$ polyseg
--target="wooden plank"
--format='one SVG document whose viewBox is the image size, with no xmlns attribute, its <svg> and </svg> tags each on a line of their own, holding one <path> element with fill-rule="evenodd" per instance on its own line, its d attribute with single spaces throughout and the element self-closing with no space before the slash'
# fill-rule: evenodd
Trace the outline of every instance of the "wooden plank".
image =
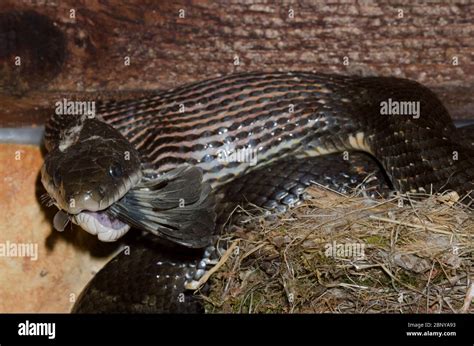
<svg viewBox="0 0 474 346">
<path fill-rule="evenodd" d="M 0 13 L 15 10 L 31 10 L 48 17 L 65 37 L 65 57 L 56 78 L 38 78 L 44 82 L 23 85 L 23 97 L 1 102 L 8 105 L 10 116 L 0 115 L 10 123 L 41 121 L 29 112 L 20 111 L 28 104 L 44 103 L 41 92 L 60 92 L 58 93 L 165 89 L 189 82 L 239 71 L 272 70 L 306 70 L 319 72 L 364 75 L 389 75 L 414 79 L 436 90 L 454 118 L 467 118 L 474 104 L 471 96 L 474 90 L 474 3 L 467 1 L 444 1 L 427 4 L 401 0 L 393 0 L 385 2 L 347 0 L 282 2 L 237 0 L 230 3 L 223 0 L 215 2 L 195 1 L 158 2 L 154 1 L 130 1 L 125 4 L 121 1 L 10 1 L 0 3 Z M 0 55 L 0 69 L 12 69 L 13 50 L 8 57 Z M 130 57 L 130 65 L 126 64 L 126 57 Z M 344 57 L 348 57 L 348 64 L 344 65 Z M 5 76 L 0 73 L 0 85 Z M 38 71 L 49 71 L 47 66 Z M 237 57 L 240 65 L 234 65 Z"/>
</svg>

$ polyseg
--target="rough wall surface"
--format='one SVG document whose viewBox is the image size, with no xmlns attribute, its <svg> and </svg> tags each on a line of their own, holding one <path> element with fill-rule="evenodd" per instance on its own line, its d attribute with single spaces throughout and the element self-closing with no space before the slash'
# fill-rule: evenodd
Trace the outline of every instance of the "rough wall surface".
<svg viewBox="0 0 474 346">
<path fill-rule="evenodd" d="M 49 17 L 66 37 L 65 60 L 56 79 L 44 78 L 45 82 L 34 88 L 38 95 L 26 86 L 28 103 L 46 107 L 49 99 L 44 91 L 77 92 L 158 89 L 168 88 L 188 82 L 239 71 L 272 70 L 306 70 L 329 73 L 368 75 L 390 75 L 414 79 L 434 89 L 445 103 L 454 117 L 468 117 L 474 103 L 471 96 L 474 89 L 474 1 L 432 1 L 428 2 L 397 0 L 383 2 L 350 0 L 326 1 L 199 1 L 132 1 L 125 4 L 120 1 L 24 1 L 2 1 L 0 12 L 32 10 Z M 17 98 L 8 96 L 9 109 L 19 107 Z M 3 65 L 13 63 L 13 54 L 0 60 Z"/>
<path fill-rule="evenodd" d="M 44 212 L 53 213 L 55 208 L 42 208 L 39 202 L 37 189 L 38 174 L 43 161 L 39 148 L 33 146 L 12 144 L 0 144 L 0 175 L 1 179 L 0 202 L 1 215 L 0 220 L 0 313 L 18 312 L 69 312 L 82 289 L 101 267 L 110 259 L 117 245 L 100 243 L 93 237 L 80 230 L 67 228 L 62 235 L 51 228 L 52 215 L 48 215 Z"/>
</svg>

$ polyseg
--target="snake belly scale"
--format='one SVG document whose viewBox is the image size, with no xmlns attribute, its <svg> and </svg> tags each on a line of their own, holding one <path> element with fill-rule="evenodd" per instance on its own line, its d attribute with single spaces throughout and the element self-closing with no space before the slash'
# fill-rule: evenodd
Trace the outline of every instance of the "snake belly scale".
<svg viewBox="0 0 474 346">
<path fill-rule="evenodd" d="M 445 108 L 432 91 L 416 82 L 390 77 L 350 77 L 302 72 L 274 73 L 245 73 L 216 78 L 158 93 L 148 98 L 104 103 L 98 106 L 94 119 L 53 114 L 46 127 L 45 143 L 49 153 L 42 171 L 43 183 L 54 204 L 77 222 L 83 214 L 105 225 L 109 241 L 123 234 L 125 225 L 152 229 L 156 224 L 166 239 L 196 250 L 161 245 L 148 237 L 145 245 L 160 249 L 137 250 L 137 257 L 119 255 L 92 280 L 76 307 L 76 312 L 105 311 L 148 312 L 157 311 L 200 311 L 192 295 L 185 294 L 185 305 L 176 303 L 177 297 L 184 292 L 183 284 L 201 275 L 205 267 L 200 261 L 206 244 L 213 243 L 200 230 L 214 224 L 238 181 L 268 167 L 287 161 L 293 166 L 308 165 L 314 157 L 349 151 L 363 151 L 377 160 L 394 188 L 400 192 L 456 190 L 460 195 L 471 191 L 474 173 L 473 150 L 457 142 L 456 130 Z M 200 215 L 196 225 L 177 230 L 174 223 L 167 221 L 166 208 L 179 202 L 169 192 L 178 190 L 190 200 L 186 215 Z M 109 278 L 124 266 L 125 261 L 134 262 L 135 286 L 121 292 Z M 420 111 L 416 117 L 409 114 L 382 115 L 381 104 L 389 100 L 399 102 L 418 102 Z M 228 154 L 239 150 L 254 152 L 256 160 L 223 160 Z M 145 203 L 146 195 L 167 185 L 165 203 L 161 197 Z M 298 199 L 306 185 L 298 185 L 299 180 L 289 188 Z M 161 264 L 152 268 L 139 261 L 140 256 Z M 149 212 L 158 205 L 165 211 L 158 217 Z M 71 196 L 80 203 L 71 207 L 69 201 Z M 261 181 L 246 181 L 257 188 Z M 297 176 L 301 178 L 311 173 L 307 170 Z M 92 227 L 85 222 L 80 225 L 86 229 Z M 181 167 L 199 168 L 199 174 L 190 169 Z M 123 162 L 123 152 L 130 154 Z M 189 179 L 189 187 L 183 187 Z M 206 213 L 213 208 L 215 213 Z"/>
</svg>

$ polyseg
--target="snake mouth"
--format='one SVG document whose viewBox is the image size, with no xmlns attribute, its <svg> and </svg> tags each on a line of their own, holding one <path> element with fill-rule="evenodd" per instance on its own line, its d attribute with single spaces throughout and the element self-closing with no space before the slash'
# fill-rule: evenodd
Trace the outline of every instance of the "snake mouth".
<svg viewBox="0 0 474 346">
<path fill-rule="evenodd" d="M 130 226 L 110 215 L 105 211 L 96 212 L 84 211 L 71 217 L 72 222 L 76 224 L 89 233 L 93 235 L 97 235 L 99 240 L 106 242 L 110 242 L 115 241 L 127 233 L 130 228 Z"/>
<path fill-rule="evenodd" d="M 54 218 L 54 228 L 58 231 L 62 232 L 70 221 L 79 226 L 87 232 L 93 235 L 97 235 L 98 239 L 105 242 L 112 242 L 117 240 L 127 233 L 130 228 L 129 225 L 121 221 L 116 217 L 110 214 L 108 210 L 113 203 L 108 202 L 107 208 L 98 210 L 94 208 L 83 209 L 76 213 L 62 208 L 55 198 L 48 195 L 48 197 L 44 197 L 46 206 L 56 205 L 59 209 Z"/>
<path fill-rule="evenodd" d="M 45 194 L 43 200 L 46 205 L 56 205 L 59 209 L 54 218 L 54 228 L 58 231 L 63 231 L 67 225 L 71 221 L 92 235 L 97 235 L 99 240 L 107 242 L 116 241 L 126 233 L 132 227 L 142 231 L 146 231 L 188 247 L 198 248 L 208 245 L 213 234 L 215 226 L 215 199 L 210 184 L 202 182 L 202 173 L 201 169 L 188 165 L 184 165 L 158 176 L 148 176 L 141 182 L 127 191 L 123 197 L 112 199 L 106 208 L 97 210 L 82 202 L 80 208 L 70 209 L 64 209 L 52 195 Z"/>
<path fill-rule="evenodd" d="M 97 235 L 99 240 L 106 242 L 110 242 L 115 241 L 127 233 L 130 228 L 130 226 L 119 220 L 115 217 L 107 213 L 107 211 L 94 212 L 90 211 L 84 211 L 78 214 L 72 215 L 59 210 L 54 217 L 54 228 L 58 231 L 62 232 L 70 221 L 76 224 L 89 233 L 93 235 Z"/>
<path fill-rule="evenodd" d="M 115 216 L 109 213 L 111 206 L 116 203 L 133 187 L 134 183 L 141 179 L 141 171 L 120 182 L 115 188 L 114 195 L 99 199 L 92 197 L 92 193 L 75 193 L 71 199 L 76 203 L 71 203 L 65 202 L 69 199 L 64 197 L 64 192 L 56 187 L 48 174 L 43 173 L 42 180 L 47 193 L 42 196 L 43 203 L 47 206 L 55 205 L 59 210 L 55 215 L 53 224 L 56 230 L 61 232 L 65 229 L 69 222 L 73 222 L 87 232 L 98 237 L 99 240 L 106 242 L 112 242 L 117 240 L 127 233 L 131 226 L 120 220 Z"/>
</svg>

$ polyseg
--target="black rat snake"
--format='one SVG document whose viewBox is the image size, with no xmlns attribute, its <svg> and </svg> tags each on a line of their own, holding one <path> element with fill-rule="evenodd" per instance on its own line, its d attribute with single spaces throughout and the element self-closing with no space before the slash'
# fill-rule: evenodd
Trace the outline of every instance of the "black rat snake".
<svg viewBox="0 0 474 346">
<path fill-rule="evenodd" d="M 396 190 L 403 192 L 423 192 L 453 190 L 462 196 L 472 190 L 474 179 L 474 155 L 470 143 L 463 143 L 444 106 L 428 88 L 409 80 L 384 77 L 350 77 L 299 72 L 282 73 L 243 73 L 212 79 L 166 91 L 147 98 L 99 104 L 94 114 L 53 114 L 46 127 L 45 142 L 48 152 L 42 171 L 42 181 L 49 195 L 46 199 L 60 209 L 54 220 L 56 229 L 62 229 L 70 219 L 102 240 L 116 240 L 131 227 L 148 232 L 131 247 L 130 254 L 121 253 L 102 269 L 89 284 L 74 308 L 75 312 L 197 312 L 203 310 L 199 302 L 185 286 L 202 276 L 215 250 L 211 247 L 222 228 L 222 220 L 236 203 L 246 201 L 271 209 L 280 210 L 299 202 L 310 182 L 329 182 L 341 189 L 350 189 L 363 180 L 366 171 L 377 171 L 374 185 L 380 188 L 385 180 Z"/>
</svg>

